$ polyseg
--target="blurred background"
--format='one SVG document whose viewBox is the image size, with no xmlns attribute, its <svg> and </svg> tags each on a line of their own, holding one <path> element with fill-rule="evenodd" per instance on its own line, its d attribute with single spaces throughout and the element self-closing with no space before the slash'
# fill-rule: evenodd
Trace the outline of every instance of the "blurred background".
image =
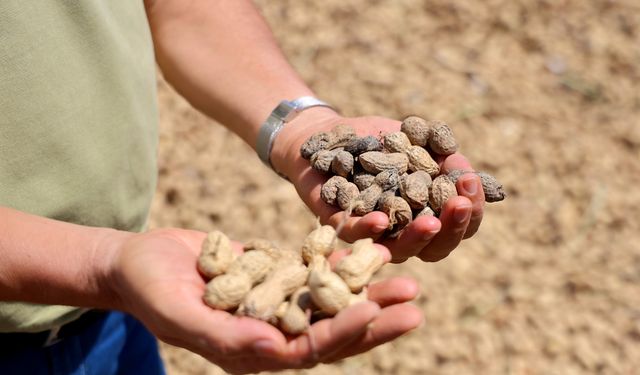
<svg viewBox="0 0 640 375">
<path fill-rule="evenodd" d="M 510 193 L 506 201 L 488 206 L 480 232 L 440 263 L 430 264 L 413 261 L 385 267 L 381 276 L 408 275 L 418 278 L 423 292 L 416 302 L 423 310 L 426 324 L 412 333 L 368 353 L 334 364 L 292 373 L 325 374 L 635 374 L 640 367 L 640 91 L 640 3 L 636 0 L 496 0 L 474 1 L 426 0 L 256 1 L 290 60 L 320 97 L 336 106 L 346 115 L 381 115 L 399 119 L 411 113 L 446 121 L 451 125 L 464 153 L 476 167 L 496 175 Z M 161 116 L 160 181 L 151 216 L 152 227 L 175 226 L 204 230 L 221 229 L 235 239 L 268 238 L 285 247 L 298 247 L 306 234 L 315 227 L 315 219 L 298 198 L 293 187 L 268 170 L 239 138 L 195 111 L 159 77 Z M 163 353 L 170 374 L 222 374 L 221 370 L 189 352 L 163 344 Z"/>
</svg>

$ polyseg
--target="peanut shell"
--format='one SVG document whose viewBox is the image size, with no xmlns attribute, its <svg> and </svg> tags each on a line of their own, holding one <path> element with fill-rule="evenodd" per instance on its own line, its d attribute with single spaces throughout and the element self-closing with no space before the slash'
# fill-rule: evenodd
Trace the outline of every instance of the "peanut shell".
<svg viewBox="0 0 640 375">
<path fill-rule="evenodd" d="M 440 170 L 439 166 L 425 149 L 419 146 L 410 146 L 405 152 L 408 157 L 409 161 L 409 169 L 414 172 L 422 170 L 426 172 L 433 177 L 437 176 Z"/>
<path fill-rule="evenodd" d="M 404 119 L 401 125 L 401 131 L 406 134 L 411 144 L 423 147 L 426 147 L 431 136 L 434 122 L 426 120 L 416 116 L 409 116 Z"/>
<path fill-rule="evenodd" d="M 411 144 L 410 140 L 405 133 L 401 132 L 393 132 L 385 135 L 383 139 L 384 145 L 384 149 L 390 152 L 404 152 Z"/>
<path fill-rule="evenodd" d="M 441 122 L 436 126 L 434 127 L 433 132 L 429 141 L 429 146 L 432 151 L 440 155 L 449 155 L 454 153 L 458 150 L 458 145 L 453 135 L 452 131 L 447 124 Z"/>
<path fill-rule="evenodd" d="M 434 179 L 431 185 L 430 190 L 429 204 L 434 211 L 439 214 L 442 208 L 448 199 L 454 196 L 457 196 L 457 191 L 454 183 L 445 175 L 440 175 Z"/>
<path fill-rule="evenodd" d="M 233 252 L 231 242 L 228 237 L 219 231 L 212 231 L 207 234 L 207 236 L 203 242 L 201 252 L 197 264 L 199 271 L 206 277 L 210 279 L 225 272 L 228 267 L 236 259 L 236 254 Z"/>
<path fill-rule="evenodd" d="M 373 136 L 367 136 L 363 137 L 359 137 L 354 139 L 347 145 L 346 145 L 344 150 L 350 153 L 354 156 L 358 156 L 364 152 L 375 151 L 382 151 L 383 147 L 381 142 L 377 138 Z"/>
<path fill-rule="evenodd" d="M 336 153 L 332 161 L 330 166 L 332 172 L 339 176 L 346 177 L 352 172 L 354 165 L 354 159 L 353 155 L 346 151 L 340 149 Z"/>
<path fill-rule="evenodd" d="M 431 176 L 426 171 L 418 171 L 406 176 L 400 183 L 400 194 L 407 202 L 412 209 L 422 209 L 427 205 L 429 198 L 429 188 L 432 182 Z"/>
<path fill-rule="evenodd" d="M 336 266 L 335 271 L 346 283 L 349 287 L 351 291 L 356 293 L 361 291 L 364 286 L 368 284 L 374 273 L 380 269 L 384 262 L 383 257 L 375 246 L 374 247 L 372 238 L 366 238 L 354 242 L 351 253 L 340 260 Z"/>
<path fill-rule="evenodd" d="M 363 168 L 368 172 L 375 174 L 377 174 L 385 170 L 393 169 L 397 170 L 400 174 L 406 172 L 409 162 L 408 156 L 403 153 L 390 153 L 386 154 L 381 152 L 372 151 L 361 154 L 358 159 Z"/>
</svg>

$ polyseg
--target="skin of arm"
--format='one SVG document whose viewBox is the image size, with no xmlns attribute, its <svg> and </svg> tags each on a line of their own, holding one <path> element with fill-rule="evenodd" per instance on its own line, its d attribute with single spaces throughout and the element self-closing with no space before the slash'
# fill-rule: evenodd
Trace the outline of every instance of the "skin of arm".
<svg viewBox="0 0 640 375">
<path fill-rule="evenodd" d="M 158 62 L 167 80 L 197 109 L 224 124 L 255 149 L 259 127 L 274 107 L 282 100 L 313 94 L 286 60 L 265 22 L 250 0 L 147 0 L 146 4 Z M 346 123 L 354 127 L 360 135 L 377 135 L 381 132 L 399 131 L 400 122 L 378 117 L 343 118 L 330 109 L 319 107 L 306 110 L 284 127 L 275 140 L 271 156 L 272 165 L 294 184 L 301 198 L 322 221 L 336 226 L 343 217 L 342 213 L 322 202 L 318 195 L 324 177 L 313 171 L 299 153 L 300 145 L 312 134 L 332 127 L 338 123 Z M 415 255 L 426 261 L 437 261 L 447 256 L 463 239 L 471 236 L 477 231 L 483 215 L 484 199 L 479 178 L 473 174 L 467 174 L 458 181 L 457 187 L 460 195 L 447 203 L 439 219 L 432 217 L 422 217 L 410 224 L 399 238 L 383 242 L 392 252 L 394 262 L 401 262 Z M 340 234 L 343 239 L 350 242 L 363 237 L 379 238 L 387 226 L 388 218 L 382 212 L 373 212 L 363 217 L 351 217 Z M 445 169 L 473 169 L 463 155 L 455 154 L 440 162 Z"/>
</svg>

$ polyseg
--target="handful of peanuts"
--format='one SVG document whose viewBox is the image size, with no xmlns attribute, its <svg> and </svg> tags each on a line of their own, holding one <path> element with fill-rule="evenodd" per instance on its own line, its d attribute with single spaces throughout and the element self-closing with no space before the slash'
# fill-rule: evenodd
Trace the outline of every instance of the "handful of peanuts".
<svg viewBox="0 0 640 375">
<path fill-rule="evenodd" d="M 310 325 L 311 317 L 320 318 L 333 316 L 348 306 L 367 299 L 366 287 L 374 273 L 380 269 L 384 262 L 383 256 L 369 238 L 356 241 L 352 244 L 350 254 L 340 259 L 332 271 L 327 257 L 333 252 L 337 238 L 336 231 L 330 226 L 321 226 L 307 236 L 300 251 L 280 249 L 268 240 L 253 240 L 245 243 L 243 255 L 237 255 L 232 249 L 231 241 L 220 231 L 210 232 L 203 243 L 197 265 L 200 272 L 208 281 L 203 299 L 206 304 L 215 309 L 232 311 L 236 314 L 262 320 L 279 327 L 283 332 L 293 335 L 304 333 Z"/>
<path fill-rule="evenodd" d="M 458 145 L 449 126 L 442 121 L 428 121 L 416 116 L 409 116 L 403 120 L 400 131 L 381 135 L 381 140 L 373 136 L 358 137 L 353 129 L 347 125 L 338 125 L 330 131 L 314 134 L 302 146 L 300 151 L 303 158 L 309 159 L 312 168 L 331 177 L 322 185 L 321 200 L 358 216 L 362 216 L 377 209 L 388 215 L 390 224 L 385 234 L 391 237 L 397 236 L 403 228 L 416 218 L 423 215 L 438 215 L 448 199 L 458 194 L 454 183 L 465 173 L 475 173 L 481 178 L 486 202 L 502 201 L 506 195 L 500 183 L 492 176 L 484 172 L 455 170 L 443 175 L 434 157 L 451 155 L 457 151 Z"/>
</svg>

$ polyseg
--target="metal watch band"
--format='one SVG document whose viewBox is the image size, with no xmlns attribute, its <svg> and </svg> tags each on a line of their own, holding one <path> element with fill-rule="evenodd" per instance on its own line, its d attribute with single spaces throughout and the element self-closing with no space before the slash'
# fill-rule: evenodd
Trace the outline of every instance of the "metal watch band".
<svg viewBox="0 0 640 375">
<path fill-rule="evenodd" d="M 277 135 L 282 128 L 284 124 L 292 120 L 300 112 L 308 108 L 320 106 L 332 108 L 329 104 L 314 97 L 309 96 L 305 96 L 291 101 L 283 100 L 271 113 L 265 122 L 261 126 L 257 139 L 256 149 L 259 157 L 266 165 L 273 169 L 270 160 L 271 150 L 275 139 Z"/>
</svg>

